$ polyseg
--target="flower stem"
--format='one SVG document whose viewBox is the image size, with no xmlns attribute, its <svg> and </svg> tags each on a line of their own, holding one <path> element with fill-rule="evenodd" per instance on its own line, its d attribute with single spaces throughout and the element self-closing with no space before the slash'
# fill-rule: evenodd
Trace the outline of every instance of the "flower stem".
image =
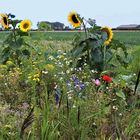
<svg viewBox="0 0 140 140">
<path fill-rule="evenodd" d="M 88 38 L 88 34 L 85 23 L 84 22 L 82 18 L 82 22 L 85 34 L 86 40 Z"/>
<path fill-rule="evenodd" d="M 103 49 L 103 71 L 105 69 L 106 57 L 106 46 L 104 44 Z"/>
<path fill-rule="evenodd" d="M 88 32 L 86 28 L 86 26 L 82 18 L 82 22 L 85 34 L 85 37 L 87 49 L 87 55 L 89 66 L 91 66 L 91 64 L 90 51 L 88 45 L 87 38 L 88 40 Z"/>
<path fill-rule="evenodd" d="M 15 27 L 13 27 L 13 34 L 14 40 L 17 46 L 16 34 L 15 31 Z"/>
</svg>

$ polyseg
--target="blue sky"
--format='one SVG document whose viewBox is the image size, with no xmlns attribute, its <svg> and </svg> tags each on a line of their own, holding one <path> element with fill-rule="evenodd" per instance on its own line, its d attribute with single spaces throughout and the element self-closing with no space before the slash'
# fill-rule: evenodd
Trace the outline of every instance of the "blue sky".
<svg viewBox="0 0 140 140">
<path fill-rule="evenodd" d="M 59 21 L 65 24 L 65 25 L 69 25 L 68 21 L 67 20 L 67 16 L 69 12 L 74 11 L 78 12 L 80 15 L 85 17 L 86 18 L 91 18 L 95 19 L 98 25 L 105 26 L 115 27 L 121 24 L 140 24 L 140 0 L 89 0 L 1 0 L 0 5 L 0 13 L 12 13 L 16 15 L 16 18 L 21 19 L 29 19 L 31 20 L 33 24 L 33 28 L 35 28 L 38 21 L 53 21 L 51 22 Z"/>
</svg>

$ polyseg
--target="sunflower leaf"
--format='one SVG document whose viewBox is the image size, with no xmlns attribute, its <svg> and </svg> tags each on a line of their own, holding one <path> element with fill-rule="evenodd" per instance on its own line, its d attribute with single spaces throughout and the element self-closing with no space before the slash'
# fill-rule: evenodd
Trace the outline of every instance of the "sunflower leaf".
<svg viewBox="0 0 140 140">
<path fill-rule="evenodd" d="M 76 56 L 81 55 L 81 54 L 83 51 L 85 47 L 84 45 L 80 45 L 82 46 L 78 46 L 78 47 L 73 49 L 72 51 L 72 55 L 76 57 Z"/>
</svg>

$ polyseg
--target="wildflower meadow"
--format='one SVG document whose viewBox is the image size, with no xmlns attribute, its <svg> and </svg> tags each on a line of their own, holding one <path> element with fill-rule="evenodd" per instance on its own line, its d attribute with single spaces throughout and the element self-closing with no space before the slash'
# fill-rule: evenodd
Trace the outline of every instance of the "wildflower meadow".
<svg viewBox="0 0 140 140">
<path fill-rule="evenodd" d="M 34 33 L 31 31 L 32 23 L 29 19 L 21 20 L 16 19 L 15 15 L 11 14 L 0 14 L 0 22 L 4 31 L 8 31 L 0 43 L 0 140 L 140 140 L 140 88 L 139 84 L 140 78 L 140 44 L 133 45 L 125 43 L 120 39 L 115 38 L 114 32 L 110 27 L 106 26 L 102 27 L 97 24 L 95 19 L 86 19 L 76 12 L 69 12 L 67 20 L 74 29 L 79 29 L 72 37 L 70 40 L 65 39 L 57 40 L 42 40 L 43 36 L 39 32 L 38 39 L 33 39 Z M 129 42 L 132 42 L 130 37 Z"/>
</svg>

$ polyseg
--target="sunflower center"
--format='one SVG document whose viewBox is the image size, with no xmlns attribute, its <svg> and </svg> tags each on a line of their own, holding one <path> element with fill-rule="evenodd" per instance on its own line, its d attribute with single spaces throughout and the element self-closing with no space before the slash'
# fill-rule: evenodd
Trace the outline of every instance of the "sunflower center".
<svg viewBox="0 0 140 140">
<path fill-rule="evenodd" d="M 23 26 L 24 29 L 27 29 L 29 25 L 30 24 L 25 23 Z"/>
<path fill-rule="evenodd" d="M 77 19 L 76 15 L 72 15 L 72 21 L 75 23 L 79 23 Z"/>
<path fill-rule="evenodd" d="M 3 21 L 6 26 L 8 24 L 7 19 L 6 17 L 3 17 Z"/>
</svg>

